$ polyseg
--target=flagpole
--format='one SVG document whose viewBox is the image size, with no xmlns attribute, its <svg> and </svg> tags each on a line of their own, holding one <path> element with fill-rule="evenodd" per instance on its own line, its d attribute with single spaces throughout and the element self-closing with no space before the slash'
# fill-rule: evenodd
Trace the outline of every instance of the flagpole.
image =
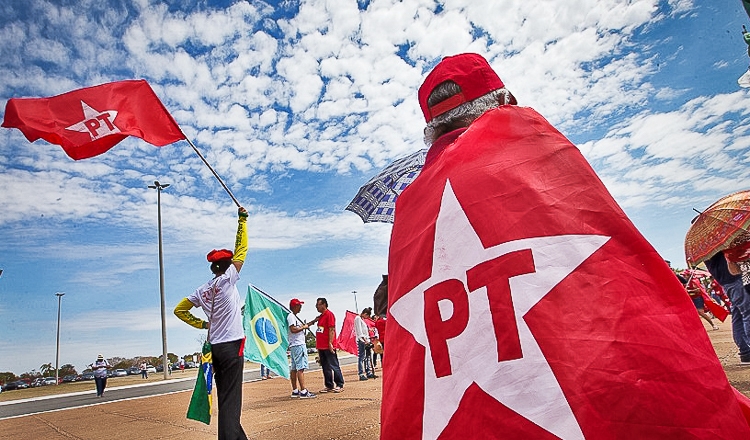
<svg viewBox="0 0 750 440">
<path fill-rule="evenodd" d="M 218 181 L 237 206 L 240 207 L 241 205 L 221 178 L 208 162 L 205 158 L 187 136 L 185 136 L 185 139 L 200 158 L 213 174 Z"/>
</svg>

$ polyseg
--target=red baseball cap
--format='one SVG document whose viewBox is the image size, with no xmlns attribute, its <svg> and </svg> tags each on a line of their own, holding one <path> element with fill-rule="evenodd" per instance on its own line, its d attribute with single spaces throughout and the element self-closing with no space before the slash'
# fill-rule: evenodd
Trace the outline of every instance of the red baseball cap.
<svg viewBox="0 0 750 440">
<path fill-rule="evenodd" d="M 430 122 L 434 118 L 455 108 L 462 104 L 473 100 L 490 92 L 504 87 L 503 82 L 489 64 L 485 58 L 477 54 L 471 52 L 443 58 L 427 76 L 418 93 L 419 100 L 426 122 Z M 429 96 L 438 85 L 449 80 L 455 82 L 461 89 L 460 93 L 430 107 L 427 103 Z M 511 97 L 511 103 L 516 104 L 515 99 Z"/>
<path fill-rule="evenodd" d="M 290 301 L 290 308 L 297 305 L 301 305 L 305 303 L 304 302 L 298 299 L 295 298 Z"/>
<path fill-rule="evenodd" d="M 218 250 L 214 249 L 207 254 L 207 260 L 212 263 L 218 261 L 226 259 L 230 259 L 233 257 L 233 253 L 231 250 L 225 249 Z"/>
</svg>

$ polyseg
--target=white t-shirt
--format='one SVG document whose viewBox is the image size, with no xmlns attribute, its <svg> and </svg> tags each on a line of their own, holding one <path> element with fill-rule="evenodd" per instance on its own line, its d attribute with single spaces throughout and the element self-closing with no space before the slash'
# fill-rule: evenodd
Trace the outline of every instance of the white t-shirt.
<svg viewBox="0 0 750 440">
<path fill-rule="evenodd" d="M 208 318 L 210 323 L 209 336 L 209 342 L 213 344 L 239 340 L 245 338 L 242 320 L 242 301 L 235 284 L 239 281 L 239 274 L 232 263 L 224 274 L 213 279 L 200 287 L 188 297 L 189 301 L 198 307 L 201 307 Z"/>
<path fill-rule="evenodd" d="M 368 328 L 366 324 L 361 316 L 357 315 L 354 320 L 355 334 L 358 341 L 364 340 L 366 342 L 370 341 Z"/>
<path fill-rule="evenodd" d="M 290 328 L 292 326 L 301 326 L 302 324 L 299 319 L 295 317 L 294 313 L 289 313 L 287 319 L 288 338 L 289 342 L 289 346 L 305 345 L 305 330 L 295 333 L 293 333 Z"/>
</svg>

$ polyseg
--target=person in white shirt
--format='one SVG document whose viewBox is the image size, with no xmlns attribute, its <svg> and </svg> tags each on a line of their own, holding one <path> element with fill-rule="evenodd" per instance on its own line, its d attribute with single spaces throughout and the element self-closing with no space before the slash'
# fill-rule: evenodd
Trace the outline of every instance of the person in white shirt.
<svg viewBox="0 0 750 440">
<path fill-rule="evenodd" d="M 291 398 L 314 398 L 318 396 L 306 389 L 304 373 L 308 368 L 308 359 L 305 340 L 305 330 L 308 329 L 308 325 L 301 321 L 297 316 L 300 311 L 304 302 L 295 298 L 290 301 L 290 309 L 292 313 L 288 313 L 288 337 L 291 361 L 290 378 L 292 389 Z"/>
<path fill-rule="evenodd" d="M 247 234 L 246 223 L 248 214 L 244 207 L 239 207 L 238 212 L 238 226 L 236 234 L 234 253 L 228 249 L 212 250 L 207 256 L 214 277 L 178 304 L 174 311 L 175 315 L 185 322 L 194 327 L 208 330 L 208 340 L 211 344 L 212 361 L 218 400 L 218 440 L 246 440 L 247 437 L 240 423 L 242 400 L 242 390 L 244 359 L 243 354 L 245 338 L 242 320 L 242 310 L 243 302 L 236 287 L 247 252 Z M 189 313 L 192 307 L 201 307 L 208 318 L 207 322 Z"/>
<path fill-rule="evenodd" d="M 372 308 L 368 307 L 363 310 L 360 315 L 356 316 L 354 320 L 355 335 L 357 340 L 358 356 L 358 372 L 360 381 L 364 381 L 375 377 L 373 372 L 372 372 L 370 359 L 368 359 L 366 347 L 370 342 L 369 329 L 364 320 L 367 319 L 369 320 L 371 316 Z"/>
<path fill-rule="evenodd" d="M 96 361 L 91 365 L 94 375 L 96 386 L 97 397 L 103 397 L 103 394 L 106 387 L 107 379 L 107 370 L 110 365 L 106 359 L 104 359 L 103 355 L 99 354 Z"/>
</svg>

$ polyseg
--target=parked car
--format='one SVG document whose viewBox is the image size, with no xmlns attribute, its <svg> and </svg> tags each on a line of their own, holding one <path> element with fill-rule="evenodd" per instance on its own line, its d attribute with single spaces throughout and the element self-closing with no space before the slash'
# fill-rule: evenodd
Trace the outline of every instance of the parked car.
<svg viewBox="0 0 750 440">
<path fill-rule="evenodd" d="M 62 382 L 74 382 L 78 380 L 78 376 L 76 375 L 67 375 L 62 378 Z"/>
<path fill-rule="evenodd" d="M 36 387 L 43 386 L 44 384 L 44 379 L 42 378 L 35 378 L 30 384 L 31 387 Z"/>
<path fill-rule="evenodd" d="M 81 374 L 80 379 L 81 380 L 83 381 L 88 380 L 94 380 L 94 373 L 92 372 L 85 372 Z"/>
<path fill-rule="evenodd" d="M 18 381 L 11 382 L 5 385 L 3 388 L 5 391 L 23 389 L 27 388 L 30 386 L 26 382 L 22 380 L 18 380 Z"/>
<path fill-rule="evenodd" d="M 122 377 L 127 376 L 127 371 L 124 369 L 115 369 L 113 373 L 113 377 Z"/>
<path fill-rule="evenodd" d="M 197 364 L 195 362 L 189 361 L 185 363 L 185 368 L 197 368 Z"/>
<path fill-rule="evenodd" d="M 152 365 L 147 365 L 147 372 L 150 373 L 155 373 L 157 372 L 156 368 Z"/>
<path fill-rule="evenodd" d="M 43 380 L 43 385 L 56 385 L 58 382 L 56 378 L 54 377 L 45 377 Z"/>
<path fill-rule="evenodd" d="M 140 374 L 140 368 L 135 366 L 128 368 L 127 373 L 129 375 L 136 375 Z"/>
</svg>

